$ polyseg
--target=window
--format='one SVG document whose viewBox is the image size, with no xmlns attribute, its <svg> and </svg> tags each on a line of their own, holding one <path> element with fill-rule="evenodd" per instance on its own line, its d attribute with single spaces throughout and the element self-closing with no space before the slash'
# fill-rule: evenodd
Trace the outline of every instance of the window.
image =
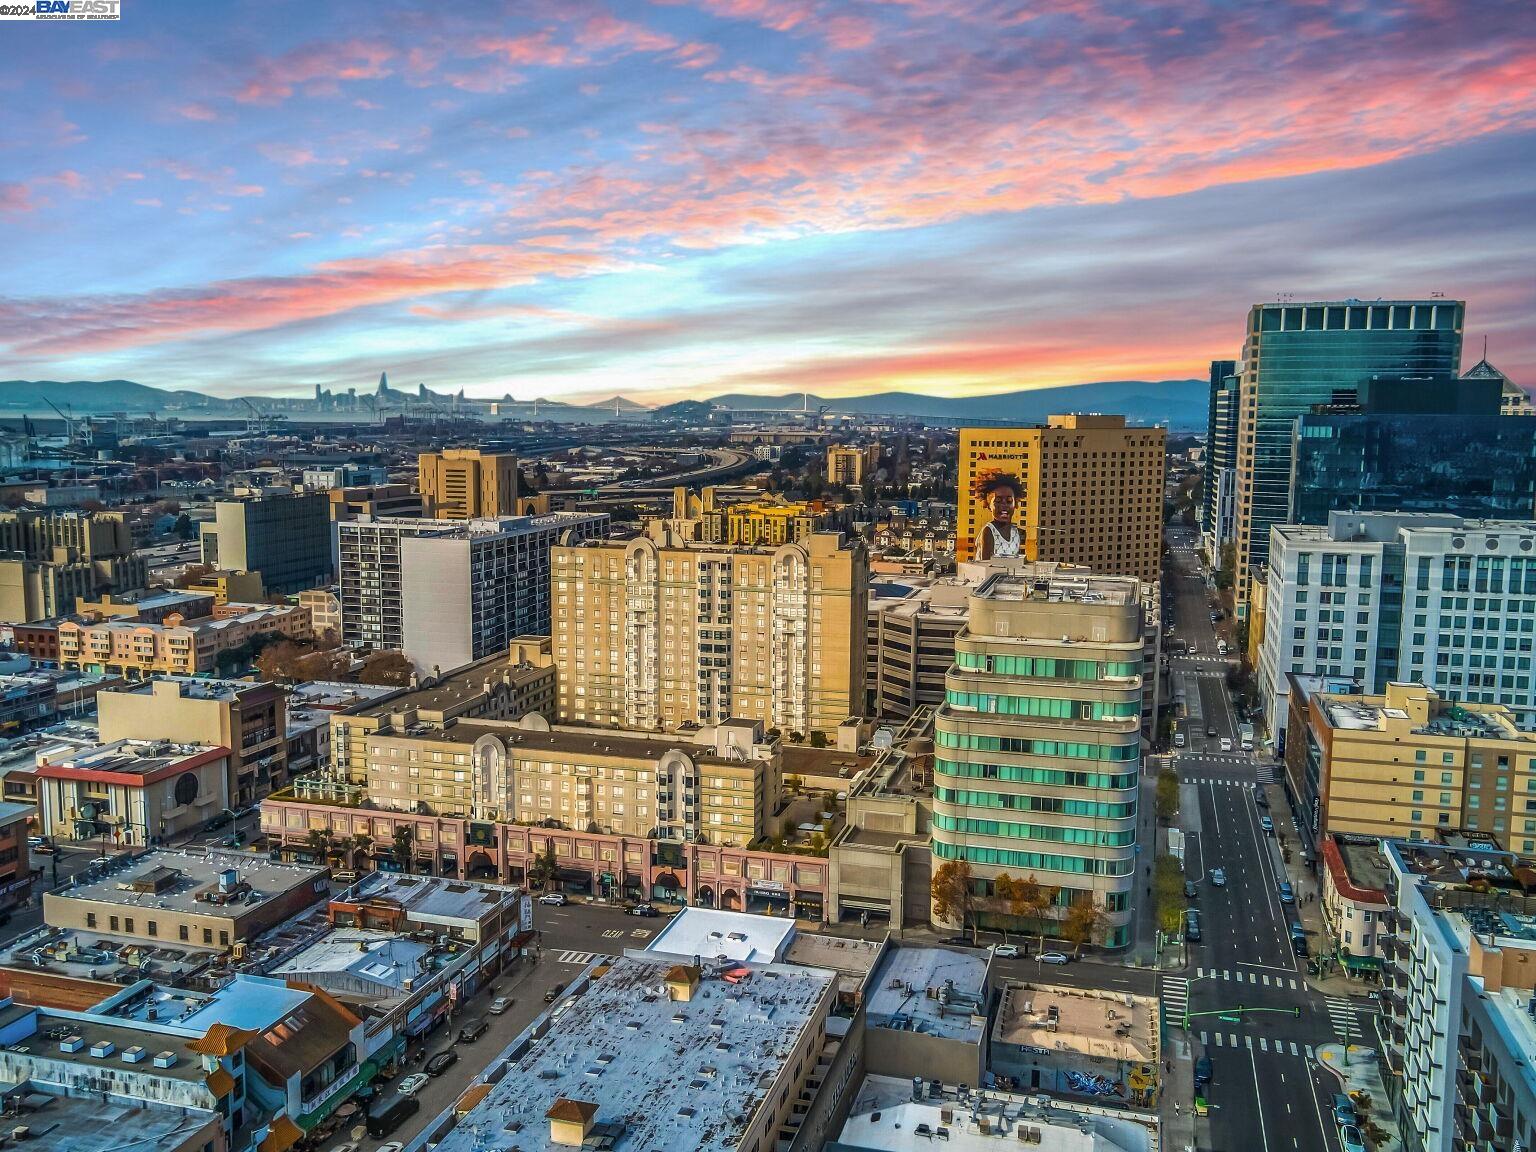
<svg viewBox="0 0 1536 1152">
<path fill-rule="evenodd" d="M 221 946 L 227 947 L 230 941 L 228 932 L 221 930 L 219 933 L 219 942 Z"/>
<path fill-rule="evenodd" d="M 119 931 L 119 918 L 114 915 L 109 917 L 109 926 L 111 931 L 115 932 Z"/>
<path fill-rule="evenodd" d="M 179 940 L 185 942 L 189 941 L 190 935 L 188 926 L 184 924 L 178 925 L 178 934 Z"/>
<path fill-rule="evenodd" d="M 93 911 L 86 914 L 86 926 L 89 928 L 95 928 L 97 925 L 96 915 Z M 1535 780 L 1532 784 L 1536 784 Z"/>
<path fill-rule="evenodd" d="M 213 933 L 211 928 L 205 928 L 202 930 L 203 942 L 206 944 L 212 944 L 213 940 Z"/>
<path fill-rule="evenodd" d="M 158 923 L 152 920 L 146 924 L 147 933 L 150 937 L 154 937 L 158 936 Z"/>
</svg>

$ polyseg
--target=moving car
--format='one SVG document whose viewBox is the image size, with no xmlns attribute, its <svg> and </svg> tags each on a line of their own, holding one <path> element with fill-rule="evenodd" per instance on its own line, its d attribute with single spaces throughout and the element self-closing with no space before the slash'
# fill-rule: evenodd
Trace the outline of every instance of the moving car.
<svg viewBox="0 0 1536 1152">
<path fill-rule="evenodd" d="M 397 1094 L 405 1096 L 414 1096 L 429 1083 L 430 1077 L 420 1072 L 407 1075 L 400 1081 L 397 1087 Z"/>
<path fill-rule="evenodd" d="M 561 982 L 554 985 L 547 990 L 544 996 L 544 1003 L 553 1003 L 564 991 L 566 987 L 565 983 Z"/>
<path fill-rule="evenodd" d="M 1212 870 L 1210 874 L 1210 878 L 1212 885 L 1219 888 L 1225 886 L 1226 882 L 1226 877 L 1223 869 L 1218 868 Z"/>
<path fill-rule="evenodd" d="M 1294 891 L 1292 885 L 1287 881 L 1281 881 L 1278 886 L 1280 898 L 1283 904 L 1294 904 L 1295 900 Z"/>
<path fill-rule="evenodd" d="M 457 1062 L 458 1058 L 457 1052 L 452 1049 L 446 1049 L 436 1054 L 429 1059 L 424 1066 L 424 1071 L 432 1078 L 440 1075 Z"/>
<path fill-rule="evenodd" d="M 1217 736 L 1217 731 L 1214 725 L 1207 725 L 1206 730 L 1206 734 L 1207 738 L 1213 738 Z"/>
<path fill-rule="evenodd" d="M 1273 835 L 1274 831 L 1274 825 L 1272 820 L 1268 815 L 1259 817 L 1259 823 L 1262 830 L 1267 834 Z"/>
<path fill-rule="evenodd" d="M 489 1026 L 487 1021 L 481 1018 L 476 1018 L 465 1023 L 460 1030 L 458 1036 L 459 1041 L 467 1043 L 475 1041 L 487 1031 Z"/>
<path fill-rule="evenodd" d="M 1063 965 L 1070 963 L 1071 957 L 1064 953 L 1052 951 L 1040 953 L 1037 958 L 1042 964 Z"/>
<path fill-rule="evenodd" d="M 1233 749 L 1233 744 L 1230 737 L 1221 737 L 1220 742 L 1220 750 L 1223 752 L 1231 752 Z"/>
<path fill-rule="evenodd" d="M 1354 1124 L 1345 1124 L 1340 1127 L 1340 1142 L 1344 1152 L 1366 1152 L 1366 1148 L 1362 1134 L 1358 1126 Z"/>
<path fill-rule="evenodd" d="M 1334 1121 L 1337 1125 L 1358 1124 L 1358 1115 L 1353 1100 L 1349 1095 L 1341 1093 L 1334 1095 L 1332 1104 Z"/>
<path fill-rule="evenodd" d="M 1009 944 L 1005 944 L 994 947 L 993 952 L 994 956 L 1001 958 L 1017 958 L 1020 954 L 1020 950 L 1017 945 Z"/>
<path fill-rule="evenodd" d="M 542 905 L 565 906 L 569 903 L 569 899 L 564 893 L 546 893 L 540 897 L 538 902 Z"/>
<path fill-rule="evenodd" d="M 1178 748 L 1182 748 L 1186 746 L 1186 738 L 1183 732 L 1176 732 L 1173 739 L 1174 746 Z"/>
<path fill-rule="evenodd" d="M 505 997 L 497 997 L 491 1002 L 487 1008 L 488 1014 L 498 1016 L 504 1013 L 512 1006 L 514 1002 L 511 998 Z"/>
</svg>

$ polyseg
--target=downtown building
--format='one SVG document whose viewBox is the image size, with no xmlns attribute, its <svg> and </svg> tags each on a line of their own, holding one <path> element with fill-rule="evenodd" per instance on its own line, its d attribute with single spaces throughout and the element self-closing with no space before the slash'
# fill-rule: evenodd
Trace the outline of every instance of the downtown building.
<svg viewBox="0 0 1536 1152">
<path fill-rule="evenodd" d="M 1373 377 L 1440 380 L 1453 387 L 1460 364 L 1465 302 L 1437 299 L 1362 302 L 1357 300 L 1259 304 L 1250 309 L 1239 368 L 1235 511 L 1235 602 L 1239 616 L 1246 616 L 1251 569 L 1270 561 L 1270 529 L 1289 520 L 1296 419 L 1320 405 L 1355 405 Z"/>
<path fill-rule="evenodd" d="M 215 501 L 215 519 L 200 526 L 201 562 L 214 569 L 259 574 L 267 592 L 292 593 L 328 583 L 332 577 L 329 501 L 324 493 L 269 494 Z"/>
<path fill-rule="evenodd" d="M 1202 548 L 1212 568 L 1220 566 L 1222 548 L 1235 538 L 1238 393 L 1236 362 L 1232 360 L 1211 361 L 1208 418 L 1203 477 L 1203 499 L 1200 514 Z"/>
<path fill-rule="evenodd" d="M 449 448 L 437 452 L 420 454 L 418 458 L 418 480 L 422 515 L 429 519 L 466 520 L 518 515 L 518 464 L 515 454 L 485 452 L 476 448 Z"/>
<path fill-rule="evenodd" d="M 1284 747 L 1289 676 L 1321 676 L 1375 696 L 1394 680 L 1421 683 L 1449 701 L 1506 705 L 1522 729 L 1536 730 L 1536 686 L 1532 664 L 1536 642 L 1536 521 L 1464 520 L 1453 514 L 1332 512 L 1326 525 L 1277 525 L 1273 527 L 1258 674 L 1261 710 L 1273 741 Z"/>
<path fill-rule="evenodd" d="M 1057 889 L 1055 916 L 1077 903 L 1091 902 L 1103 911 L 1102 944 L 1115 949 L 1131 943 L 1132 891 L 1136 882 L 1144 657 L 1143 614 L 1138 582 L 1126 577 L 1037 575 L 1003 572 L 990 577 L 971 597 L 968 622 L 956 640 L 955 662 L 946 680 L 945 702 L 935 714 L 932 851 L 935 861 L 964 860 L 984 898 L 1002 872 L 1019 879 L 1031 875 Z"/>
<path fill-rule="evenodd" d="M 957 560 L 973 558 L 978 534 L 991 515 L 974 493 L 978 478 L 1001 472 L 1017 477 L 1023 492 L 1014 519 L 1021 533 L 1024 558 L 1082 565 L 1100 574 L 1133 576 L 1155 584 L 1161 575 L 1166 429 L 1126 426 L 1123 416 L 1079 414 L 1049 417 L 1045 427 L 962 429 L 959 434 Z"/>
<path fill-rule="evenodd" d="M 91 600 L 106 593 L 114 595 L 145 588 L 147 581 L 147 560 L 135 551 L 129 525 L 121 513 L 23 510 L 0 512 L 0 620 L 15 623 L 32 623 L 65 615 L 74 610 L 77 599 Z"/>
<path fill-rule="evenodd" d="M 550 633 L 550 550 L 605 534 L 609 523 L 607 514 L 561 513 L 535 517 L 504 517 L 463 521 L 365 517 L 337 524 L 343 643 L 367 648 L 402 650 L 417 668 L 438 674 L 505 651 L 518 636 Z"/>
<path fill-rule="evenodd" d="M 645 538 L 559 546 L 553 550 L 553 638 L 559 685 L 559 714 L 562 721 L 641 730 L 666 730 L 742 718 L 791 735 L 829 734 L 864 711 L 869 562 L 862 544 L 825 532 L 771 550 L 680 542 L 666 524 L 654 524 Z"/>
</svg>

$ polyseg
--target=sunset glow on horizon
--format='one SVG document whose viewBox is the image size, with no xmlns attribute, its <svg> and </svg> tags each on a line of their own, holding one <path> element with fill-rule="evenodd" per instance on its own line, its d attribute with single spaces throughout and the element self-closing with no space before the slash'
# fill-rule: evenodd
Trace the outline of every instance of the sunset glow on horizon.
<svg viewBox="0 0 1536 1152">
<path fill-rule="evenodd" d="M 120 23 L 0 23 L 7 127 L 0 135 L 0 238 L 9 274 L 0 298 L 0 376 L 61 380 L 117 378 L 226 396 L 372 387 L 385 369 L 396 386 L 489 397 L 595 399 L 619 393 L 649 403 L 735 392 L 841 397 L 895 390 L 959 397 L 1088 381 L 1202 377 L 1210 359 L 1238 355 L 1248 305 L 1277 298 L 1448 296 L 1467 300 L 1468 364 L 1489 338 L 1489 358 L 1520 385 L 1535 384 L 1536 26 L 1527 3 L 1410 0 L 1240 5 L 1069 0 L 1030 6 L 963 0 L 666 0 L 652 4 L 320 5 L 277 2 L 200 5 L 123 0 Z"/>
</svg>

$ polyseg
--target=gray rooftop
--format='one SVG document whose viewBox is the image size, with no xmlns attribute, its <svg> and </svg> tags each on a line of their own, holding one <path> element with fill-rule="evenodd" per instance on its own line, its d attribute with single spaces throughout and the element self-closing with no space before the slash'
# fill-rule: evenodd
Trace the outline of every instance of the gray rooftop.
<svg viewBox="0 0 1536 1152">
<path fill-rule="evenodd" d="M 545 1112 L 560 1099 L 596 1104 L 595 1125 L 618 1125 L 614 1147 L 629 1150 L 732 1150 L 831 986 L 833 974 L 792 966 L 761 966 L 744 985 L 705 978 L 689 1002 L 670 1001 L 664 982 L 672 961 L 657 962 L 626 955 L 572 999 L 560 1019 L 505 1074 L 482 1101 L 437 1146 L 438 1152 L 555 1152 Z"/>
<path fill-rule="evenodd" d="M 160 1104 L 137 1098 L 93 1094 L 87 1097 L 56 1095 L 57 1085 L 29 1085 L 15 1097 L 23 1103 L 20 1114 L 12 1117 L 10 1126 L 26 1125 L 29 1130 L 25 1143 L 28 1152 L 99 1152 L 106 1149 L 135 1150 L 175 1146 L 187 1140 L 202 1127 L 211 1124 L 210 1133 L 217 1132 L 220 1122 L 217 1112 Z"/>
<path fill-rule="evenodd" d="M 49 893 L 49 899 L 81 899 L 149 909 L 155 908 L 236 917 L 261 902 L 302 886 L 312 885 L 328 873 L 324 868 L 271 862 L 263 855 L 233 852 L 161 849 L 137 856 L 119 858 L 104 875 Z M 237 883 L 250 886 L 248 891 L 223 906 L 198 899 L 199 894 L 217 887 L 221 872 L 228 868 L 236 871 Z M 152 890 L 157 881 L 162 887 L 161 892 Z"/>
<path fill-rule="evenodd" d="M 515 904 L 521 894 L 518 888 L 480 882 L 460 881 L 437 877 L 371 872 L 339 898 L 348 901 L 383 899 L 396 902 L 406 910 L 408 917 L 424 921 L 446 922 L 455 920 L 476 921 L 502 904 Z"/>
<path fill-rule="evenodd" d="M 1113 605 L 1126 605 L 1138 603 L 1140 581 L 1133 577 L 1086 575 L 1064 576 L 1029 573 L 1001 573 L 986 581 L 974 594 L 981 598 L 1003 601 L 1024 601 L 1044 603 L 1095 603 Z"/>
<path fill-rule="evenodd" d="M 988 959 L 973 952 L 931 947 L 904 947 L 891 950 L 875 977 L 867 1003 L 868 1027 L 914 1032 L 972 1043 L 980 1043 L 985 1031 L 984 985 Z"/>
<path fill-rule="evenodd" d="M 74 978 L 113 981 L 150 977 L 174 981 L 187 977 L 208 966 L 218 954 L 188 945 L 166 943 L 151 946 L 140 940 L 116 937 L 101 932 L 42 926 L 0 947 L 0 966 L 31 969 Z"/>
<path fill-rule="evenodd" d="M 353 708 L 402 694 L 403 689 L 396 687 L 356 684 L 341 682 L 312 681 L 295 684 L 290 690 L 289 707 L 306 707 L 334 711 Z"/>
</svg>

